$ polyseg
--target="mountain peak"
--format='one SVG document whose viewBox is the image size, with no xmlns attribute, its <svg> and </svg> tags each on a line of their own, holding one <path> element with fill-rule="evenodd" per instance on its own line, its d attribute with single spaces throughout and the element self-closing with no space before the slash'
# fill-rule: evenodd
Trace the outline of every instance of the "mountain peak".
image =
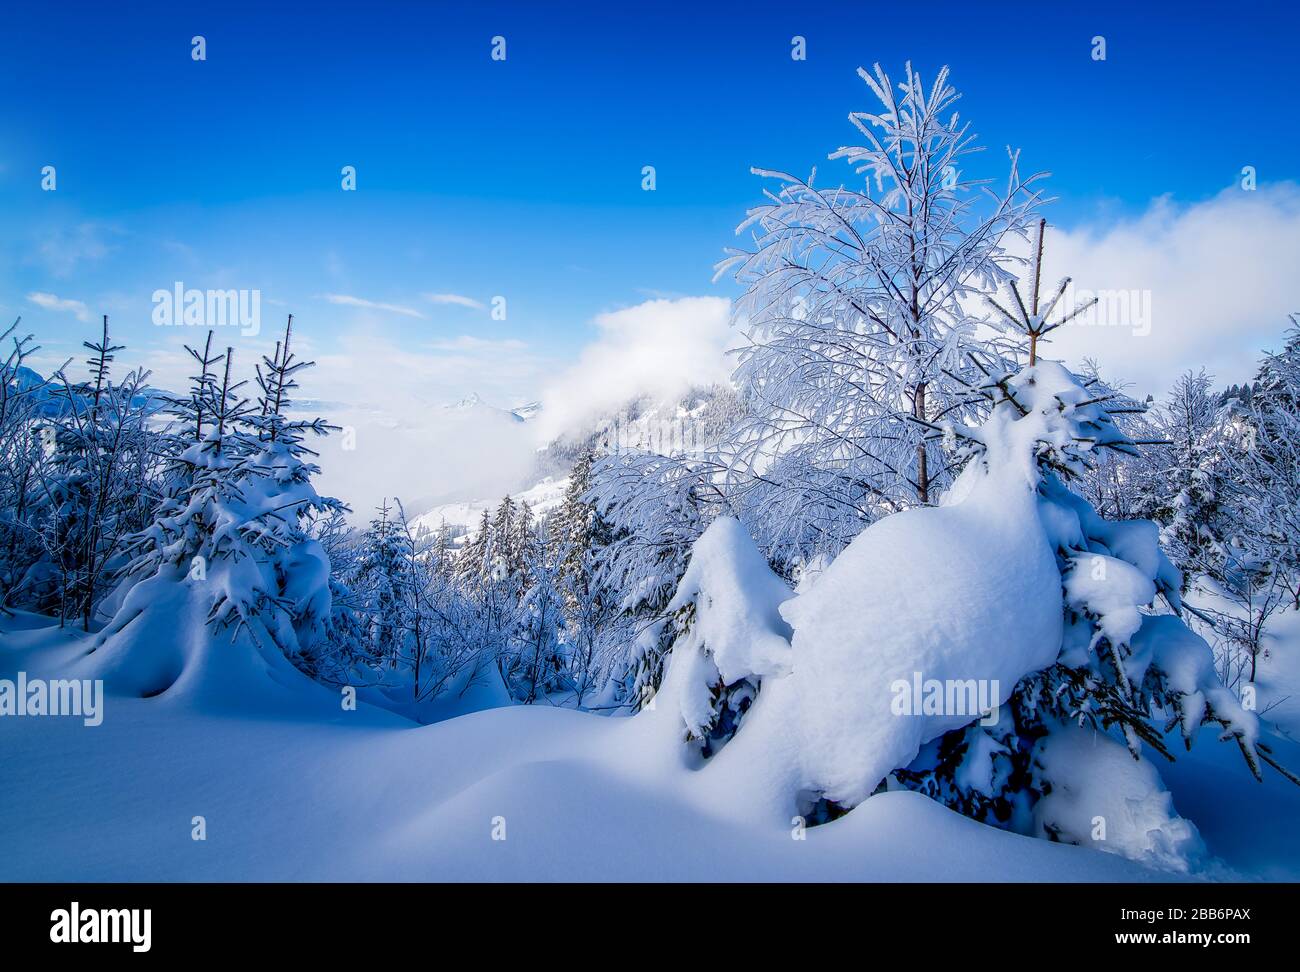
<svg viewBox="0 0 1300 972">
<path fill-rule="evenodd" d="M 453 404 L 444 407 L 460 410 L 482 406 L 485 404 L 480 395 L 476 392 L 472 392 L 470 395 Z"/>
</svg>

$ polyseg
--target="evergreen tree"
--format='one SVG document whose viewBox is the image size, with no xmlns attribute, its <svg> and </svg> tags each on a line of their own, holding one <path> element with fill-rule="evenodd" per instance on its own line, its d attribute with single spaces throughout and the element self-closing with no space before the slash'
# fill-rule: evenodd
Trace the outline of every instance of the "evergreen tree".
<svg viewBox="0 0 1300 972">
<path fill-rule="evenodd" d="M 53 411 L 50 400 L 54 392 L 51 382 L 26 368 L 25 361 L 39 349 L 32 334 L 19 334 L 20 317 L 0 333 L 0 342 L 10 344 L 0 362 L 0 616 L 8 615 L 10 606 L 31 605 L 43 600 L 53 604 L 54 569 L 42 546 L 41 523 L 45 506 L 42 486 L 52 477 L 51 460 L 55 452 L 57 425 L 48 420 Z"/>
<path fill-rule="evenodd" d="M 547 555 L 549 546 L 543 538 L 532 532 L 532 542 L 527 547 L 524 592 L 520 602 L 515 636 L 517 661 L 515 668 L 515 695 L 526 703 L 533 703 L 546 694 L 557 691 L 565 685 L 568 665 L 560 635 L 564 622 L 562 594 L 557 582 L 558 574 L 556 565 Z"/>
<path fill-rule="evenodd" d="M 1153 427 L 1170 445 L 1158 451 L 1146 469 L 1144 488 L 1135 513 L 1161 524 L 1161 544 L 1184 576 L 1184 589 L 1198 575 L 1222 576 L 1224 518 L 1221 449 L 1223 424 L 1217 397 L 1211 393 L 1211 378 L 1203 371 L 1181 375 L 1163 405 L 1154 414 Z"/>
<path fill-rule="evenodd" d="M 1075 803 L 1099 800 L 1078 763 L 1086 754 L 1065 762 L 1047 757 L 1076 726 L 1117 733 L 1138 762 L 1143 744 L 1172 761 L 1164 732 L 1177 725 L 1188 748 L 1202 724 L 1218 724 L 1237 745 L 1255 777 L 1266 762 L 1296 783 L 1300 780 L 1277 763 L 1269 746 L 1260 738 L 1258 720 L 1219 679 L 1209 647 L 1179 619 L 1181 576 L 1161 551 L 1156 525 L 1142 520 L 1104 521 L 1089 502 L 1071 489 L 1100 449 L 1135 455 L 1141 443 L 1124 434 L 1109 413 L 1114 397 L 1095 394 L 1059 364 L 1033 365 L 1017 374 L 991 372 L 971 388 L 986 396 L 994 407 L 987 424 L 978 431 L 950 426 L 940 430 L 979 471 L 1009 460 L 1005 448 L 991 449 L 990 441 L 1007 442 L 1006 427 L 1039 422 L 1034 453 L 1040 519 L 1054 547 L 1065 596 L 1065 636 L 1056 664 L 1023 677 L 993 726 L 973 724 L 933 739 L 910 766 L 896 771 L 897 779 L 985 822 L 1078 843 L 1088 838 L 1056 817 L 1061 802 L 1044 799 L 1065 787 L 1072 787 Z M 1178 415 L 1203 415 L 1205 386 L 1194 379 L 1182 388 L 1188 395 Z M 1024 334 L 1051 329 L 1027 315 L 1018 322 Z M 1142 614 L 1159 597 L 1174 614 Z M 1192 424 L 1188 439 L 1200 442 Z"/>
<path fill-rule="evenodd" d="M 185 679 L 195 691 L 228 691 L 242 677 L 246 692 L 270 687 L 251 673 L 259 670 L 281 685 L 295 680 L 285 670 L 289 661 L 302 665 L 325 642 L 331 613 L 330 565 L 319 541 L 312 536 L 313 519 L 346 509 L 339 501 L 319 496 L 310 483 L 317 470 L 304 437 L 328 433 L 324 420 L 289 420 L 286 415 L 298 373 L 311 363 L 297 360 L 291 350 L 292 316 L 283 339 L 257 369 L 258 398 L 251 402 L 240 393 L 245 383 L 232 378 L 233 348 L 220 357 L 220 379 L 200 381 L 189 424 L 203 435 L 199 441 L 187 442 L 189 432 L 178 438 L 173 491 L 153 524 L 135 538 L 129 571 L 138 579 L 96 642 L 91 664 L 132 692 L 156 695 Z M 133 636 L 182 611 L 182 625 L 189 614 L 188 604 L 200 609 L 212 632 L 183 631 L 161 651 L 159 644 Z M 237 647 L 213 645 L 213 634 L 228 630 Z"/>
<path fill-rule="evenodd" d="M 592 500 L 594 451 L 588 448 L 580 454 L 572 470 L 561 506 L 553 517 L 552 536 L 553 557 L 557 564 L 557 584 L 563 606 L 565 637 L 571 651 L 577 706 L 582 705 L 601 674 L 600 639 L 608 620 L 610 596 L 596 578 L 601 551 L 611 540 L 610 527 Z"/>
<path fill-rule="evenodd" d="M 632 452 L 603 458 L 593 467 L 590 497 L 599 515 L 603 542 L 595 545 L 590 568 L 593 594 L 603 597 L 602 610 L 607 613 L 595 645 L 596 667 L 608 671 L 613 695 L 607 702 L 640 706 L 653 697 L 663 678 L 666 659 L 676 635 L 676 609 L 669 607 L 688 563 L 692 547 L 718 513 L 729 508 L 714 479 L 690 459 Z"/>
<path fill-rule="evenodd" d="M 393 512 L 385 499 L 362 539 L 362 551 L 348 579 L 348 587 L 362 597 L 357 608 L 365 622 L 367 654 L 375 662 L 395 669 L 408 650 L 412 625 L 412 597 L 414 549 L 403 522 L 391 518 Z"/>
<path fill-rule="evenodd" d="M 492 573 L 491 557 L 492 541 L 492 524 L 490 510 L 484 509 L 480 517 L 478 525 L 472 532 L 456 558 L 456 577 L 467 591 L 476 592 L 480 590 L 490 582 Z"/>
<path fill-rule="evenodd" d="M 43 513 L 40 532 L 47 559 L 58 572 L 57 605 L 48 599 L 36 602 L 39 609 L 58 611 L 61 622 L 76 617 L 88 632 L 95 612 L 121 566 L 128 538 L 147 524 L 157 499 L 153 492 L 155 455 L 149 427 L 150 409 L 144 391 L 145 371 L 132 371 L 118 384 L 112 380 L 112 363 L 123 346 L 111 344 L 106 314 L 99 341 L 82 343 L 91 354 L 86 361 L 89 378 L 73 383 L 62 370 L 55 376 L 58 383 L 57 413 L 49 419 L 53 440 L 41 488 Z"/>
</svg>

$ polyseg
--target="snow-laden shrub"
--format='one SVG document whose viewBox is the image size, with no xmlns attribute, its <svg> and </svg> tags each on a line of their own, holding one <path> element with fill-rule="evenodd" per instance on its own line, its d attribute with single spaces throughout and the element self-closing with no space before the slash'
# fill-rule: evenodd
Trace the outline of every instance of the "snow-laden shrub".
<svg viewBox="0 0 1300 972">
<path fill-rule="evenodd" d="M 793 593 L 771 569 L 741 524 L 731 517 L 722 517 L 712 523 L 692 548 L 689 565 L 668 608 L 675 616 L 679 635 L 672 647 L 672 663 L 663 694 L 680 712 L 685 739 L 705 758 L 713 755 L 733 736 L 761 688 L 763 678 L 787 675 L 790 668 L 789 625 L 781 618 L 777 607 Z"/>
<path fill-rule="evenodd" d="M 1099 401 L 1063 365 L 1039 362 L 1014 373 L 991 373 L 978 389 L 990 397 L 990 418 L 980 427 L 942 429 L 966 454 L 966 466 L 942 506 L 906 510 L 869 527 L 799 596 L 791 596 L 736 521 L 720 520 L 697 543 L 674 605 L 693 611 L 673 647 L 666 683 L 691 739 L 744 734 L 771 739 L 776 725 L 796 748 L 800 787 L 784 795 L 792 811 L 805 810 L 814 797 L 834 816 L 867 798 L 890 775 L 978 819 L 1026 833 L 1075 842 L 1092 841 L 1094 817 L 1104 820 L 1107 849 L 1178 870 L 1202 852 L 1193 828 L 1176 816 L 1142 745 L 1169 756 L 1162 731 L 1179 724 L 1188 746 L 1202 724 L 1217 724 L 1238 744 L 1252 772 L 1271 759 L 1255 719 L 1217 679 L 1208 646 L 1173 613 L 1154 614 L 1157 597 L 1176 612 L 1181 578 L 1160 550 L 1158 529 L 1148 521 L 1107 522 L 1067 486 L 1096 448 L 1135 449 Z M 913 686 L 932 683 L 969 689 L 965 706 L 910 697 Z M 730 705 L 731 694 L 775 682 L 772 701 L 740 720 L 747 705 Z M 1069 742 L 1082 732 L 1098 741 L 1091 749 Z M 1123 781 L 1124 802 L 1115 803 L 1115 781 Z"/>
</svg>

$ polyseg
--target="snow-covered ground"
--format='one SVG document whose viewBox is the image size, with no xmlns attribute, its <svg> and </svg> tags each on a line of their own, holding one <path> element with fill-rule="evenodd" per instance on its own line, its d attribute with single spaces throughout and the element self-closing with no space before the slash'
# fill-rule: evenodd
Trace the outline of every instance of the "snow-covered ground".
<svg viewBox="0 0 1300 972">
<path fill-rule="evenodd" d="M 804 832 L 778 824 L 735 802 L 724 773 L 695 771 L 660 750 L 665 705 L 632 719 L 615 719 L 544 706 L 515 706 L 482 711 L 423 727 L 363 704 L 355 712 L 317 701 L 287 710 L 202 708 L 185 700 L 107 698 L 102 725 L 87 728 L 79 718 L 0 717 L 5 782 L 0 791 L 0 880 L 648 880 L 1119 881 L 1172 879 L 1116 856 L 1009 834 L 969 820 L 916 793 L 881 792 L 840 820 Z M 1273 775 L 1258 785 L 1243 772 L 1236 747 L 1217 744 L 1209 731 L 1173 766 L 1160 766 L 1180 812 L 1195 821 L 1214 856 L 1206 878 L 1300 878 L 1300 854 L 1289 828 L 1300 815 L 1300 790 Z M 60 670 L 84 650 L 84 640 L 19 617 L 0 641 L 0 678 Z M 1276 749 L 1283 762 L 1300 766 L 1300 745 L 1278 739 Z M 206 841 L 191 839 L 198 816 L 204 817 Z"/>
</svg>

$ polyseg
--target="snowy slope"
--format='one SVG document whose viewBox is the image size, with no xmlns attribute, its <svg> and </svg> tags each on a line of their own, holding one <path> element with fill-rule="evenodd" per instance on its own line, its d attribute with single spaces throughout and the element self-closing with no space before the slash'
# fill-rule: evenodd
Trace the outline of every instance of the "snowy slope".
<svg viewBox="0 0 1300 972">
<path fill-rule="evenodd" d="M 1141 880 L 1161 877 L 1109 856 L 1009 835 L 981 826 L 913 793 L 882 794 L 849 818 L 794 839 L 791 830 L 721 813 L 727 799 L 703 775 L 647 757 L 644 720 L 620 720 L 540 706 L 503 708 L 420 728 L 366 706 L 329 720 L 205 714 L 147 700 L 108 698 L 103 725 L 90 729 L 70 719 L 0 718 L 0 750 L 5 753 L 6 785 L 0 789 L 0 880 L 339 880 L 1043 880 L 1068 874 L 1080 880 Z M 31 671 L 76 649 L 75 639 L 54 634 L 55 647 L 30 652 L 23 645 L 52 640 L 47 631 L 7 636 L 0 651 L 0 677 L 11 677 L 16 662 Z M 207 841 L 190 839 L 195 815 L 205 817 Z"/>
<path fill-rule="evenodd" d="M 980 825 L 914 793 L 890 792 L 873 797 L 847 817 L 804 833 L 738 806 L 724 774 L 694 772 L 657 746 L 663 708 L 633 719 L 612 719 L 544 706 L 496 708 L 423 728 L 366 706 L 325 719 L 298 712 L 279 717 L 210 713 L 144 700 L 109 697 L 103 725 L 90 729 L 71 719 L 0 718 L 6 785 L 0 788 L 0 880 L 650 880 L 1117 881 L 1170 879 L 1112 855 L 1017 836 Z M 1268 862 L 1270 876 L 1300 873 L 1293 844 L 1278 826 L 1240 841 L 1217 825 L 1234 803 L 1255 798 L 1254 815 L 1285 821 L 1294 806 L 1269 803 L 1291 793 L 1272 784 L 1254 791 L 1236 767 L 1226 767 L 1221 786 L 1197 788 L 1199 819 L 1209 846 Z M 0 678 L 62 664 L 81 649 L 77 636 L 44 630 L 11 631 L 0 642 Z M 207 840 L 192 840 L 193 817 L 205 818 Z M 1223 751 L 1207 738 L 1192 759 Z M 1192 803 L 1190 794 L 1178 791 L 1180 807 Z M 1300 764 L 1294 745 L 1283 756 Z"/>
<path fill-rule="evenodd" d="M 411 521 L 416 531 L 426 529 L 435 532 L 444 521 L 449 527 L 463 528 L 467 536 L 475 530 L 485 510 L 490 512 L 496 508 L 502 497 L 441 504 L 433 507 Z M 511 494 L 515 502 L 527 502 L 536 516 L 549 514 L 561 505 L 569 481 L 568 477 L 556 479 L 548 477 L 530 488 Z"/>
</svg>

